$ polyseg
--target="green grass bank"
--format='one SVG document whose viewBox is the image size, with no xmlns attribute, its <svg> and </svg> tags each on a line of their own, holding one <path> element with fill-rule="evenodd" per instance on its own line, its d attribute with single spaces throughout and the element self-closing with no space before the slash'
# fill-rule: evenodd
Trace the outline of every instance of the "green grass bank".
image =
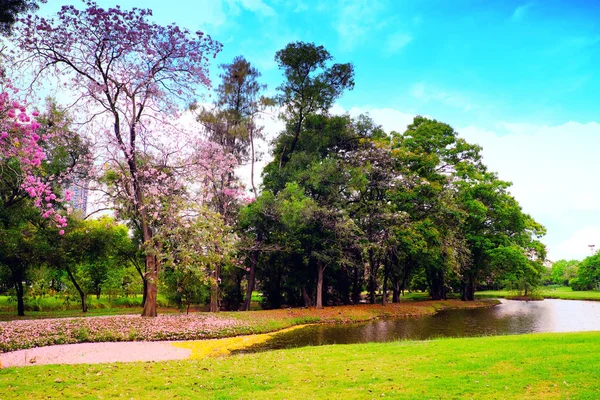
<svg viewBox="0 0 600 400">
<path fill-rule="evenodd" d="M 312 347 L 208 359 L 171 362 L 11 368 L 0 371 L 0 399 L 20 398 L 35 399 L 61 398 L 88 399 L 117 397 L 143 399 L 201 398 L 208 399 L 330 399 L 336 397 L 347 399 L 393 398 L 402 399 L 597 399 L 600 387 L 600 332 L 585 333 L 548 334 L 452 339 Z"/>
<path fill-rule="evenodd" d="M 600 291 L 574 291 L 569 287 L 548 288 L 542 287 L 536 294 L 544 298 L 553 299 L 578 300 L 595 300 L 600 301 Z M 516 293 L 506 290 L 497 290 L 493 291 L 486 291 L 476 292 L 476 298 L 502 298 L 514 296 Z"/>
</svg>

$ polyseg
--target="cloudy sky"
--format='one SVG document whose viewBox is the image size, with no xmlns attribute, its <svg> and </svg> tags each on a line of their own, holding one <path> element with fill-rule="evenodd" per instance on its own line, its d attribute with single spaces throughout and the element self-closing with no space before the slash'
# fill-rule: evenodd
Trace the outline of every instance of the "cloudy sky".
<svg viewBox="0 0 600 400">
<path fill-rule="evenodd" d="M 402 131 L 414 115 L 421 114 L 449 123 L 467 140 L 483 146 L 484 162 L 504 180 L 513 182 L 512 192 L 527 213 L 546 226 L 549 232 L 543 241 L 548 245 L 550 259 L 581 258 L 589 254 L 588 244 L 600 245 L 600 186 L 596 180 L 600 165 L 600 53 L 600 2 L 589 0 L 488 1 L 482 0 L 338 0 L 323 1 L 313 0 L 99 0 L 100 6 L 151 7 L 156 22 L 178 24 L 191 30 L 202 30 L 225 45 L 211 71 L 213 78 L 218 76 L 218 64 L 232 61 L 234 56 L 241 54 L 258 67 L 270 89 L 274 89 L 283 79 L 273 60 L 274 53 L 292 41 L 302 40 L 324 45 L 337 61 L 355 63 L 356 87 L 339 101 L 334 110 L 354 114 L 367 112 L 387 130 Z M 78 1 L 51 0 L 39 10 L 42 15 L 51 15 L 63 4 L 82 4 Z"/>
</svg>

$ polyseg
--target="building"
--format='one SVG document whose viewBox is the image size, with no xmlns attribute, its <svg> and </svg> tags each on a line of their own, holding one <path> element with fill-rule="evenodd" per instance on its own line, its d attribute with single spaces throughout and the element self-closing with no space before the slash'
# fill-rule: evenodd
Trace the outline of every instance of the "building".
<svg viewBox="0 0 600 400">
<path fill-rule="evenodd" d="M 89 182 L 81 180 L 75 179 L 72 183 L 66 190 L 71 191 L 71 198 L 69 202 L 75 211 L 79 213 L 85 217 L 87 214 L 88 192 L 88 184 Z"/>
</svg>

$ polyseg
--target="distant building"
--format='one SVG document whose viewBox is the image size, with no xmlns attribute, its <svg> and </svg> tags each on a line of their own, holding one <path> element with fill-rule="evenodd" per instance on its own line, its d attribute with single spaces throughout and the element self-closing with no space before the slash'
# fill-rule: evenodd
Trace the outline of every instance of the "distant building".
<svg viewBox="0 0 600 400">
<path fill-rule="evenodd" d="M 88 215 L 87 214 L 88 190 L 88 181 L 76 180 L 66 189 L 71 192 L 71 198 L 69 203 L 71 204 L 74 210 L 80 213 L 84 216 Z"/>
</svg>

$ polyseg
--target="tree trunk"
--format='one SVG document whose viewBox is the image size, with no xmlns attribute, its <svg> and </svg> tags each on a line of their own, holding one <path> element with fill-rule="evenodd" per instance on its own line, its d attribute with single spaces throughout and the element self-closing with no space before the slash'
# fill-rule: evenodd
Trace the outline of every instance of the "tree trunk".
<svg viewBox="0 0 600 400">
<path fill-rule="evenodd" d="M 368 281 L 369 300 L 370 304 L 375 304 L 376 300 L 376 275 L 375 262 L 375 258 L 371 249 L 369 251 L 369 283 Z"/>
<path fill-rule="evenodd" d="M 323 308 L 323 300 L 322 302 L 323 296 L 323 277 L 324 271 L 326 267 L 324 263 L 318 261 L 317 264 L 318 273 L 317 282 L 316 305 L 317 308 Z"/>
<path fill-rule="evenodd" d="M 246 295 L 244 303 L 241 311 L 248 311 L 251 303 L 252 292 L 253 292 L 255 285 L 255 277 L 257 258 L 257 251 L 252 251 L 250 258 L 250 269 L 248 278 L 248 282 Z"/>
<path fill-rule="evenodd" d="M 25 316 L 24 311 L 24 290 L 23 286 L 22 279 L 15 279 L 14 282 L 15 289 L 17 297 L 17 310 L 18 316 Z"/>
<path fill-rule="evenodd" d="M 96 288 L 96 296 L 97 300 L 99 300 L 101 296 L 101 287 L 98 285 Z"/>
<path fill-rule="evenodd" d="M 210 311 L 215 313 L 219 311 L 219 303 L 218 299 L 219 295 L 219 291 L 220 269 L 220 265 L 217 264 L 215 267 L 213 279 L 211 281 L 210 307 Z"/>
<path fill-rule="evenodd" d="M 262 236 L 258 235 L 255 244 L 255 248 L 250 254 L 250 269 L 248 278 L 248 282 L 246 296 L 242 309 L 242 311 L 248 311 L 251 303 L 252 292 L 253 292 L 255 287 L 256 273 L 256 266 L 258 261 L 259 253 L 260 252 L 256 249 L 257 248 Z"/>
<path fill-rule="evenodd" d="M 384 273 L 383 286 L 382 301 L 382 305 L 385 306 L 387 305 L 387 298 L 388 284 L 389 264 L 389 260 L 386 259 L 386 260 L 384 264 Z"/>
<path fill-rule="evenodd" d="M 143 296 L 141 305 L 142 307 L 142 309 L 145 305 L 147 293 L 147 280 L 144 276 L 143 281 Z"/>
<path fill-rule="evenodd" d="M 351 299 L 353 304 L 359 304 L 361 299 L 361 295 L 362 287 L 360 278 L 359 273 L 359 269 L 356 265 L 353 270 L 353 279 L 352 286 Z"/>
<path fill-rule="evenodd" d="M 144 304 L 142 314 L 141 316 L 148 317 L 157 317 L 157 297 L 158 283 L 159 263 L 155 256 L 151 255 L 147 255 L 146 258 L 145 289 Z"/>
<path fill-rule="evenodd" d="M 474 279 L 470 278 L 468 278 L 463 287 L 463 293 L 462 300 L 465 301 L 474 301 L 475 285 Z"/>
<path fill-rule="evenodd" d="M 70 268 L 66 267 L 65 269 L 71 281 L 75 287 L 79 294 L 81 301 L 82 312 L 84 312 L 84 313 L 88 311 L 86 297 L 84 292 L 80 286 L 77 282 Z"/>
<path fill-rule="evenodd" d="M 313 304 L 312 303 L 311 297 L 309 296 L 305 286 L 303 286 L 302 289 L 301 289 L 305 307 L 312 307 Z"/>
<path fill-rule="evenodd" d="M 400 284 L 399 280 L 393 283 L 392 294 L 392 303 L 399 303 L 400 301 Z"/>
<path fill-rule="evenodd" d="M 149 272 L 144 276 L 146 277 L 145 286 L 145 291 L 143 301 L 144 302 L 142 314 L 141 316 L 146 317 L 157 317 L 157 274 L 154 272 Z"/>
<path fill-rule="evenodd" d="M 254 128 L 252 127 L 249 132 L 250 136 L 251 154 L 251 171 L 250 180 L 255 200 L 257 199 L 257 193 L 254 181 L 255 156 L 254 139 Z"/>
</svg>

